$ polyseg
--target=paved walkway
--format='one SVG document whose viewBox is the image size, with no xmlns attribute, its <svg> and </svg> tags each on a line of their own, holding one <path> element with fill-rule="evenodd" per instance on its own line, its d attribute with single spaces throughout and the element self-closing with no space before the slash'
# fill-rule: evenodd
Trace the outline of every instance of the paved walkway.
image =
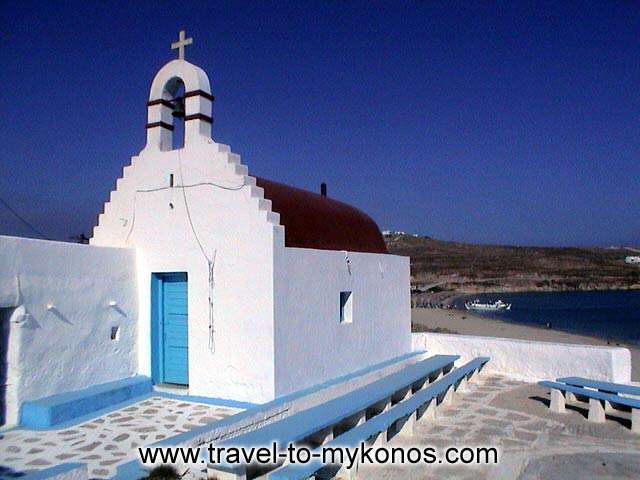
<svg viewBox="0 0 640 480">
<path fill-rule="evenodd" d="M 413 466 L 365 466 L 360 469 L 359 478 L 371 480 L 451 478 L 467 480 L 512 479 L 530 480 L 544 478 L 564 479 L 587 478 L 640 478 L 640 435 L 632 434 L 627 425 L 610 420 L 603 424 L 587 423 L 584 410 L 571 409 L 564 415 L 551 413 L 548 409 L 548 391 L 537 386 L 508 380 L 503 377 L 485 377 L 449 407 L 440 410 L 436 419 L 419 421 L 414 437 L 395 437 L 388 446 L 433 446 L 441 453 L 449 446 L 496 446 L 499 450 L 499 464 L 495 466 L 445 466 L 440 464 Z M 154 397 L 79 425 L 65 429 L 40 432 L 21 430 L 8 431 L 0 441 L 0 465 L 5 466 L 5 474 L 0 468 L 0 478 L 12 478 L 12 474 L 46 467 L 51 464 L 76 461 L 89 463 L 90 478 L 105 478 L 114 474 L 116 466 L 134 456 L 136 448 L 217 420 L 234 413 L 239 410 L 158 397 Z"/>
<path fill-rule="evenodd" d="M 446 409 L 439 410 L 437 419 L 419 421 L 414 437 L 395 437 L 388 446 L 434 446 L 440 454 L 447 446 L 498 446 L 500 463 L 493 467 L 437 465 L 373 467 L 365 466 L 359 471 L 359 478 L 376 480 L 449 478 L 471 480 L 491 479 L 590 478 L 640 478 L 640 435 L 633 434 L 628 427 L 610 419 L 604 424 L 589 423 L 581 411 L 571 410 L 565 415 L 551 413 L 548 409 L 548 391 L 536 385 L 521 383 L 494 376 L 486 377 Z"/>
<path fill-rule="evenodd" d="M 0 478 L 14 478 L 32 470 L 37 470 L 60 463 L 76 462 L 87 463 L 90 478 L 107 478 L 115 474 L 116 466 L 136 456 L 137 448 L 218 420 L 238 412 L 239 409 L 196 403 L 161 397 L 152 397 L 75 426 L 58 430 L 37 431 L 20 429 L 8 431 L 0 434 Z"/>
</svg>

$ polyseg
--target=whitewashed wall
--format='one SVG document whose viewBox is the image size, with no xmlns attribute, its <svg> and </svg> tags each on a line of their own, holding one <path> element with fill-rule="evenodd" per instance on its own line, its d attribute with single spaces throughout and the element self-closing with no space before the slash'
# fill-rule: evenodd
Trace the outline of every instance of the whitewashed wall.
<svg viewBox="0 0 640 480">
<path fill-rule="evenodd" d="M 15 423 L 21 402 L 132 376 L 137 372 L 136 330 L 137 304 L 135 254 L 133 250 L 95 247 L 84 245 L 0 236 L 0 308 L 15 309 L 10 319 L 8 370 L 8 423 Z M 111 330 L 114 326 L 120 327 L 119 340 L 110 340 Z M 109 306 L 110 302 L 116 302 L 117 306 Z"/>
<path fill-rule="evenodd" d="M 504 375 L 515 379 L 530 382 L 545 380 L 554 380 L 561 377 L 576 376 L 615 382 L 629 382 L 631 377 L 631 359 L 629 350 L 625 348 L 585 345 L 568 344 L 451 334 L 425 333 L 414 333 L 412 337 L 414 350 L 426 350 L 430 354 L 457 354 L 461 356 L 458 366 L 478 356 L 488 356 L 492 358 L 485 368 L 486 372 Z"/>
<path fill-rule="evenodd" d="M 284 248 L 276 252 L 275 367 L 276 395 L 280 396 L 369 366 L 411 351 L 409 267 L 409 258 L 400 256 L 348 252 L 352 272 L 348 270 L 344 252 L 294 248 Z M 340 291 L 353 291 L 353 323 L 340 323 Z"/>
<path fill-rule="evenodd" d="M 228 146 L 215 143 L 210 137 L 210 125 L 200 120 L 187 121 L 184 148 L 168 151 L 167 129 L 157 128 L 148 129 L 146 148 L 124 170 L 101 215 L 90 242 L 96 245 L 129 246 L 138 248 L 139 309 L 139 362 L 141 374 L 151 374 L 150 328 L 151 278 L 153 272 L 188 272 L 188 291 L 189 393 L 256 402 L 268 401 L 274 397 L 273 348 L 273 245 L 284 245 L 283 229 L 279 224 L 279 215 L 271 211 L 271 202 L 264 199 L 264 193 Z M 208 78 L 202 70 L 186 61 L 174 60 L 165 65 L 157 74 L 151 87 L 150 101 L 167 94 L 163 90 L 168 80 L 177 76 L 185 82 L 185 91 L 210 91 Z M 209 275 L 207 259 L 215 256 L 213 305 L 214 335 L 212 346 L 209 337 Z M 187 113 L 210 114 L 210 102 L 197 95 L 187 100 Z M 168 109 L 156 105 L 149 108 L 149 121 L 173 121 Z M 174 179 L 174 187 L 170 188 L 170 174 Z"/>
<path fill-rule="evenodd" d="M 147 145 L 123 171 L 93 233 L 92 245 L 136 247 L 139 300 L 139 373 L 151 374 L 150 330 L 151 278 L 153 272 L 188 272 L 189 393 L 262 403 L 282 394 L 296 390 L 410 351 L 409 259 L 384 255 L 352 254 L 353 276 L 346 275 L 343 253 L 284 248 L 284 230 L 263 191 L 228 146 L 215 143 L 210 137 L 210 127 L 199 120 L 188 122 L 184 149 L 168 150 L 170 130 L 156 127 L 148 129 Z M 209 81 L 201 69 L 181 60 L 167 63 L 154 79 L 149 100 L 158 100 L 168 79 L 178 77 L 184 80 L 186 90 L 210 92 Z M 353 325 L 337 325 L 338 294 L 342 287 L 355 291 L 355 319 Z M 214 347 L 209 343 L 209 277 L 206 259 L 214 257 Z M 156 104 L 149 108 L 149 122 L 172 121 L 169 109 Z M 199 108 L 207 116 L 211 108 L 202 97 L 190 97 L 186 110 Z M 173 174 L 174 186 L 169 185 Z"/>
<path fill-rule="evenodd" d="M 137 248 L 139 291 L 139 373 L 151 375 L 150 331 L 151 277 L 153 272 L 188 272 L 189 393 L 256 402 L 268 401 L 274 397 L 273 350 L 273 243 L 283 244 L 283 230 L 253 178 L 249 177 L 238 156 L 229 152 L 229 148 L 202 137 L 201 141 L 186 145 L 183 149 L 165 152 L 146 147 L 125 170 L 101 216 L 90 243 L 96 245 L 128 246 Z M 209 272 L 206 256 L 212 259 L 215 253 L 214 281 L 214 347 L 209 346 Z M 174 174 L 174 188 L 169 188 L 169 177 Z"/>
</svg>

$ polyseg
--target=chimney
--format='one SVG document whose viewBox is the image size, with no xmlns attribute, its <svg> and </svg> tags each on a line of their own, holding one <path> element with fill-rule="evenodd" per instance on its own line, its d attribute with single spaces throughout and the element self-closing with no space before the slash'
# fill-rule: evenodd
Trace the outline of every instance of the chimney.
<svg viewBox="0 0 640 480">
<path fill-rule="evenodd" d="M 327 197 L 327 187 L 326 183 L 322 182 L 320 188 L 320 192 L 321 196 L 326 197 Z"/>
</svg>

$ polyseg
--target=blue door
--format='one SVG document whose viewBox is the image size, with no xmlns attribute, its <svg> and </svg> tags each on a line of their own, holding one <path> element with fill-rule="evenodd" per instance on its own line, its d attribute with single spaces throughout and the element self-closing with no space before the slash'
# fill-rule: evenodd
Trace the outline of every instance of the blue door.
<svg viewBox="0 0 640 480">
<path fill-rule="evenodd" d="M 157 373 L 156 377 L 159 383 L 168 383 L 188 386 L 188 285 L 186 273 L 156 274 L 157 283 L 156 291 L 160 294 L 159 305 L 159 321 L 155 326 L 159 327 L 156 337 L 160 344 L 158 350 L 159 355 L 155 356 L 159 364 L 156 369 Z"/>
</svg>

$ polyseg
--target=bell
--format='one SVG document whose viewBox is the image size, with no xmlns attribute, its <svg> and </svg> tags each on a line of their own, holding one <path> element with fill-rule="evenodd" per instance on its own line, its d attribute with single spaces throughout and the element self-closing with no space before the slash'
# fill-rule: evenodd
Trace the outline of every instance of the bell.
<svg viewBox="0 0 640 480">
<path fill-rule="evenodd" d="M 185 106 L 184 99 L 183 97 L 179 97 L 175 99 L 173 109 L 172 116 L 176 118 L 184 118 L 185 116 Z"/>
</svg>

